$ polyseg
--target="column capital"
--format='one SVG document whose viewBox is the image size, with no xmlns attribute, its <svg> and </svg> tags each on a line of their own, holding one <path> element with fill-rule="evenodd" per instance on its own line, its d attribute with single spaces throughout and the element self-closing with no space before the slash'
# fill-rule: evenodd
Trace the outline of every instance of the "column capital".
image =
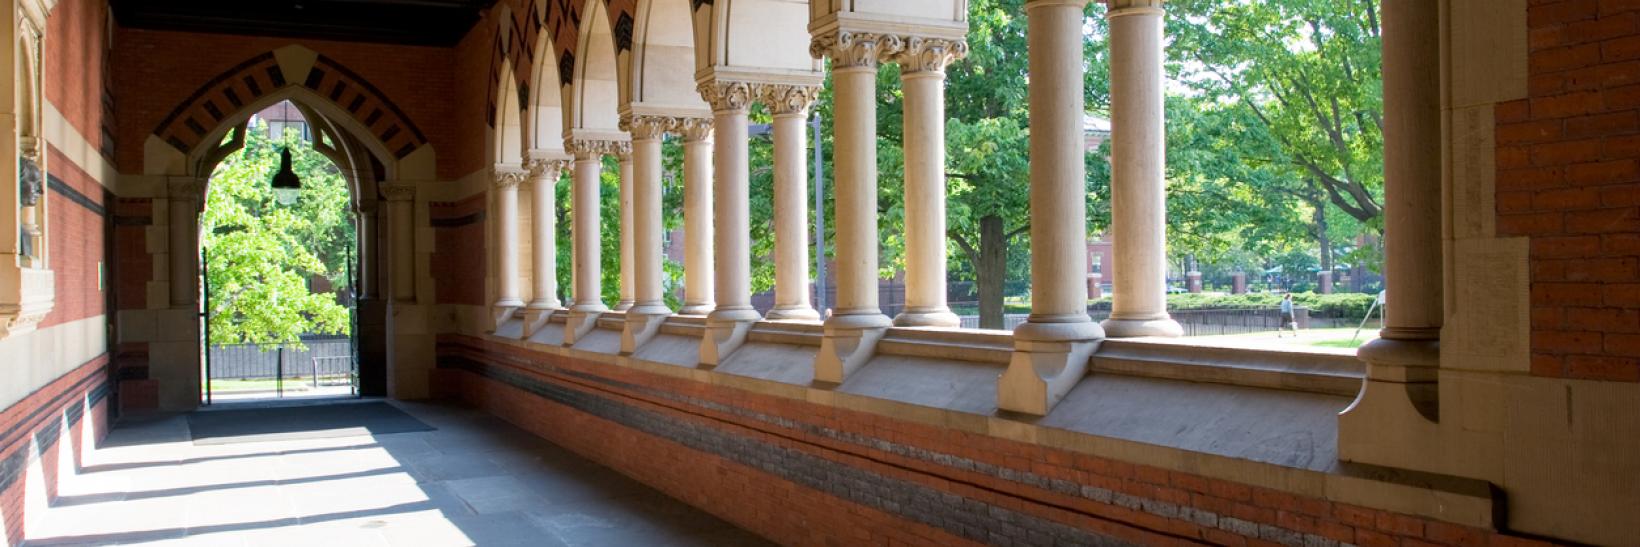
<svg viewBox="0 0 1640 547">
<path fill-rule="evenodd" d="M 743 111 L 747 109 L 755 98 L 752 89 L 753 84 L 742 81 L 713 80 L 700 83 L 698 89 L 703 99 L 710 104 L 714 112 L 731 111 Z"/>
<path fill-rule="evenodd" d="M 802 116 L 818 97 L 821 90 L 820 86 L 814 85 L 770 84 L 758 84 L 756 88 L 756 94 L 774 116 L 794 115 Z"/>
<path fill-rule="evenodd" d="M 898 35 L 840 31 L 835 31 L 816 36 L 811 40 L 810 55 L 816 58 L 831 58 L 833 69 L 862 68 L 875 68 L 879 62 L 890 59 L 904 48 L 904 40 Z"/>
<path fill-rule="evenodd" d="M 569 168 L 569 163 L 573 160 L 561 158 L 536 158 L 525 161 L 525 167 L 528 171 L 531 178 L 538 178 L 552 174 L 554 178 L 565 170 Z"/>
<path fill-rule="evenodd" d="M 381 190 L 387 201 L 391 202 L 408 201 L 414 200 L 416 192 L 416 186 L 409 184 L 397 183 L 381 185 Z"/>
<path fill-rule="evenodd" d="M 202 199 L 207 187 L 207 180 L 192 178 L 170 179 L 167 185 L 168 201 L 198 201 Z"/>
<path fill-rule="evenodd" d="M 903 74 L 942 73 L 948 64 L 968 55 L 969 47 L 966 41 L 941 38 L 929 38 L 913 36 L 907 39 L 903 50 L 895 56 L 895 61 L 901 65 Z"/>
<path fill-rule="evenodd" d="M 606 155 L 624 156 L 630 154 L 630 141 L 599 139 L 572 139 L 566 143 L 566 149 L 575 156 L 576 161 L 594 159 Z"/>
<path fill-rule="evenodd" d="M 492 168 L 492 181 L 495 188 L 499 190 L 515 190 L 528 176 L 529 172 L 519 168 L 511 166 L 498 165 Z"/>
<path fill-rule="evenodd" d="M 1165 0 L 1105 0 L 1107 5 L 1106 19 L 1132 15 L 1162 15 Z"/>
<path fill-rule="evenodd" d="M 622 117 L 620 121 L 620 128 L 630 134 L 634 140 L 654 140 L 662 138 L 672 125 L 676 118 L 668 116 L 646 115 L 635 115 L 629 114 Z"/>
<path fill-rule="evenodd" d="M 713 120 L 706 118 L 683 117 L 672 119 L 672 123 L 668 130 L 683 137 L 686 142 L 696 142 L 711 141 L 713 134 Z"/>
</svg>

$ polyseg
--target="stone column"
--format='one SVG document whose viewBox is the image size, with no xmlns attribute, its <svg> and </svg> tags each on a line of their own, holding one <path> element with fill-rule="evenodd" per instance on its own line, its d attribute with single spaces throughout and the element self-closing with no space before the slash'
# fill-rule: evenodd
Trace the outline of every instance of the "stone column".
<svg viewBox="0 0 1640 547">
<path fill-rule="evenodd" d="M 1087 0 L 1027 0 L 1029 69 L 1030 181 L 1032 310 L 1026 322 L 1014 330 L 1015 350 L 998 386 L 998 407 L 1005 410 L 1044 416 L 1085 374 L 1087 363 L 1104 331 L 1086 313 L 1087 244 L 1083 120 L 1083 7 Z"/>
<path fill-rule="evenodd" d="M 198 228 L 198 215 L 207 186 L 204 180 L 187 179 L 170 183 L 168 188 L 169 202 L 169 249 L 170 303 L 173 307 L 190 307 L 196 305 L 198 297 L 198 283 L 199 245 L 197 236 Z"/>
<path fill-rule="evenodd" d="M 671 122 L 666 118 L 651 116 L 634 116 L 624 121 L 623 126 L 632 136 L 631 150 L 632 168 L 630 215 L 630 238 L 623 234 L 623 241 L 630 240 L 633 258 L 630 270 L 634 279 L 634 305 L 628 309 L 622 334 L 621 353 L 630 355 L 657 333 L 665 318 L 673 313 L 664 302 L 662 262 L 662 139 Z"/>
<path fill-rule="evenodd" d="M 407 184 L 384 185 L 382 191 L 388 202 L 388 221 L 390 225 L 388 247 L 391 257 L 389 264 L 390 268 L 391 292 L 395 301 L 406 303 L 414 303 L 416 299 L 415 276 L 414 212 L 415 196 L 415 186 Z"/>
<path fill-rule="evenodd" d="M 700 118 L 681 118 L 674 121 L 673 130 L 684 137 L 684 228 L 685 234 L 684 285 L 684 303 L 679 315 L 706 315 L 715 308 L 713 228 L 713 198 L 710 185 L 713 178 L 712 151 L 714 145 L 711 120 Z"/>
<path fill-rule="evenodd" d="M 598 316 L 610 310 L 601 299 L 601 252 L 600 239 L 601 221 L 600 180 L 603 155 L 626 149 L 628 143 L 615 141 L 593 140 L 576 140 L 569 143 L 575 158 L 574 179 L 572 189 L 573 232 L 575 257 L 574 304 L 570 311 L 563 341 L 563 345 L 572 345 L 594 327 Z"/>
<path fill-rule="evenodd" d="M 758 91 L 773 116 L 774 162 L 774 213 L 776 278 L 775 283 L 775 304 L 766 317 L 771 320 L 789 320 L 816 321 L 821 317 L 809 301 L 809 274 L 807 136 L 807 110 L 820 93 L 817 86 L 793 85 L 765 85 Z"/>
<path fill-rule="evenodd" d="M 493 252 L 497 253 L 497 301 L 492 305 L 493 329 L 511 318 L 514 312 L 524 304 L 520 296 L 520 286 L 518 272 L 519 228 L 518 187 L 527 177 L 527 173 L 516 168 L 497 166 L 493 172 L 493 183 L 496 194 L 497 214 L 497 247 Z"/>
<path fill-rule="evenodd" d="M 633 265 L 634 261 L 632 200 L 633 172 L 633 163 L 630 149 L 617 154 L 619 169 L 619 251 L 620 255 L 619 282 L 619 300 L 614 309 L 618 311 L 624 311 L 632 307 L 634 300 L 634 274 Z"/>
<path fill-rule="evenodd" d="M 752 99 L 750 84 L 744 82 L 717 81 L 700 84 L 700 93 L 713 108 L 716 139 L 714 151 L 715 280 L 718 300 L 707 321 L 707 331 L 701 343 L 700 363 L 709 366 L 717 366 L 743 343 L 750 326 L 762 317 L 751 305 L 750 281 L 749 220 L 748 107 Z"/>
<path fill-rule="evenodd" d="M 377 224 L 375 220 L 375 209 L 373 205 L 369 210 L 356 212 L 356 228 L 358 252 L 357 290 L 360 300 L 379 300 L 379 284 L 375 278 L 378 267 L 376 263 L 378 256 Z"/>
<path fill-rule="evenodd" d="M 1166 312 L 1165 128 L 1163 115 L 1162 0 L 1108 0 L 1107 17 L 1110 29 L 1112 183 L 1113 287 L 1112 315 L 1101 324 L 1109 337 L 1182 336 L 1182 329 Z"/>
<path fill-rule="evenodd" d="M 896 57 L 901 66 L 904 101 L 905 237 L 906 280 L 905 309 L 893 320 L 897 326 L 959 327 L 961 321 L 949 308 L 946 301 L 946 218 L 944 70 L 949 63 L 966 55 L 968 47 L 965 41 L 914 37 L 906 41 L 906 49 Z"/>
<path fill-rule="evenodd" d="M 1384 324 L 1379 338 L 1361 346 L 1357 355 L 1367 363 L 1367 381 L 1356 401 L 1339 416 L 1339 459 L 1412 467 L 1433 455 L 1440 414 L 1437 384 L 1440 361 L 1440 332 L 1444 321 L 1442 227 L 1442 158 L 1441 65 L 1429 62 L 1430 53 L 1441 51 L 1441 3 L 1418 0 L 1386 0 L 1381 7 L 1383 22 L 1385 281 Z"/>
<path fill-rule="evenodd" d="M 815 381 L 841 383 L 846 375 L 864 365 L 874 353 L 876 342 L 891 324 L 878 305 L 878 281 L 876 79 L 878 63 L 903 49 L 903 41 L 898 36 L 840 31 L 815 37 L 811 45 L 811 55 L 831 58 L 834 92 L 834 187 L 836 279 L 837 288 L 835 308 L 826 321 L 822 346 L 815 363 Z"/>
<path fill-rule="evenodd" d="M 528 164 L 532 190 L 532 270 L 533 300 L 527 304 L 525 312 L 525 325 L 521 336 L 528 338 L 541 328 L 554 310 L 562 308 L 562 304 L 558 296 L 556 250 L 556 185 L 569 161 L 562 159 L 532 159 Z"/>
</svg>

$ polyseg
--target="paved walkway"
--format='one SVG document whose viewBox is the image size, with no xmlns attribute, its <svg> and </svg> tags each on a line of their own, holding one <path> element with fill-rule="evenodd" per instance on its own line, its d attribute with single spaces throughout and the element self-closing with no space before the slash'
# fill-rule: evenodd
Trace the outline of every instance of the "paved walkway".
<svg viewBox="0 0 1640 547">
<path fill-rule="evenodd" d="M 84 471 L 63 481 L 59 501 L 30 533 L 25 545 L 101 544 L 365 546 L 376 545 L 703 545 L 763 545 L 761 539 L 482 413 L 448 406 L 393 403 L 437 430 L 425 432 L 195 446 L 189 439 L 188 424 L 182 416 L 129 421 L 113 429 L 104 447 L 91 453 Z"/>
</svg>

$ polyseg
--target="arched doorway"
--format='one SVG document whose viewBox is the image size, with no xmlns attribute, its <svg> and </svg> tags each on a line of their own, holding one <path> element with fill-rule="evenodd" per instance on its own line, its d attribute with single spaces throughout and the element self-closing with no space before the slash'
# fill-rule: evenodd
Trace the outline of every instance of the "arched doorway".
<svg viewBox="0 0 1640 547">
<path fill-rule="evenodd" d="M 360 275 L 359 228 L 364 214 L 352 192 L 359 174 L 344 137 L 333 132 L 321 114 L 285 99 L 260 110 L 232 130 L 215 154 L 199 219 L 202 300 L 201 304 L 203 400 L 206 404 L 231 401 L 357 397 L 361 392 L 359 328 Z"/>
</svg>

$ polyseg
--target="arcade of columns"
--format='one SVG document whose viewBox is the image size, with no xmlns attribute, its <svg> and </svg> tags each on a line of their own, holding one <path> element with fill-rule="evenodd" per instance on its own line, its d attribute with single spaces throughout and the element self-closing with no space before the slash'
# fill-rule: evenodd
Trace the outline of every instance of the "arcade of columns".
<svg viewBox="0 0 1640 547">
<path fill-rule="evenodd" d="M 569 138 L 565 147 L 573 157 L 530 158 L 524 170 L 498 168 L 495 173 L 500 249 L 519 247 L 517 187 L 528 180 L 535 210 L 551 210 L 558 173 L 572 169 L 572 211 L 598 211 L 601 158 L 612 155 L 621 159 L 622 203 L 621 352 L 634 353 L 674 312 L 664 305 L 661 245 L 661 141 L 667 133 L 684 138 L 685 303 L 678 315 L 706 316 L 699 363 L 717 366 L 744 342 L 749 328 L 759 320 L 815 321 L 820 318 L 809 302 L 804 119 L 819 90 L 816 83 L 742 81 L 709 76 L 698 86 L 713 118 L 623 115 L 624 140 Z M 1083 101 L 1083 0 L 1029 0 L 1031 273 L 1032 307 L 1028 320 L 1014 331 L 1015 354 L 998 387 L 1000 409 L 1043 415 L 1085 374 L 1088 358 L 1104 337 L 1177 336 L 1182 333 L 1165 309 L 1165 215 L 1162 34 L 1163 0 L 1109 0 L 1113 161 L 1112 199 L 1116 281 L 1111 319 L 1095 324 L 1086 313 L 1085 178 L 1082 117 Z M 889 327 L 957 327 L 958 321 L 945 302 L 944 68 L 967 52 L 963 29 L 943 27 L 921 34 L 834 25 L 814 30 L 810 55 L 831 60 L 834 87 L 836 300 L 814 368 L 815 381 L 838 383 L 872 357 L 875 343 Z M 1438 155 L 1397 153 L 1439 138 L 1438 118 L 1425 111 L 1438 104 L 1439 81 L 1429 81 L 1413 44 L 1397 44 L 1385 33 L 1386 105 L 1409 104 L 1409 109 L 1387 111 L 1386 133 L 1406 139 L 1386 149 L 1388 244 L 1388 272 L 1392 280 L 1418 280 L 1420 289 L 1393 292 L 1383 340 L 1362 352 L 1372 363 L 1371 380 L 1414 384 L 1428 380 L 1440 314 L 1440 260 L 1413 257 L 1438 251 L 1438 216 L 1421 210 L 1440 202 Z M 496 319 L 523 316 L 526 339 L 557 313 L 566 313 L 565 346 L 586 335 L 610 308 L 600 299 L 600 216 L 573 215 L 573 303 L 557 301 L 554 214 L 533 214 L 533 302 L 522 302 L 516 254 L 501 252 Z M 883 314 L 877 299 L 876 74 L 880 62 L 900 63 L 904 96 L 906 239 L 906 308 L 893 320 Z M 774 116 L 776 306 L 763 318 L 751 307 L 748 202 L 748 108 L 761 100 Z M 386 187 L 392 241 L 408 241 L 413 230 L 409 188 Z M 411 248 L 391 248 L 395 298 L 414 298 Z M 1385 2 L 1384 18 L 1435 19 L 1421 2 Z M 1417 69 L 1416 78 L 1402 79 L 1390 71 Z"/>
</svg>

